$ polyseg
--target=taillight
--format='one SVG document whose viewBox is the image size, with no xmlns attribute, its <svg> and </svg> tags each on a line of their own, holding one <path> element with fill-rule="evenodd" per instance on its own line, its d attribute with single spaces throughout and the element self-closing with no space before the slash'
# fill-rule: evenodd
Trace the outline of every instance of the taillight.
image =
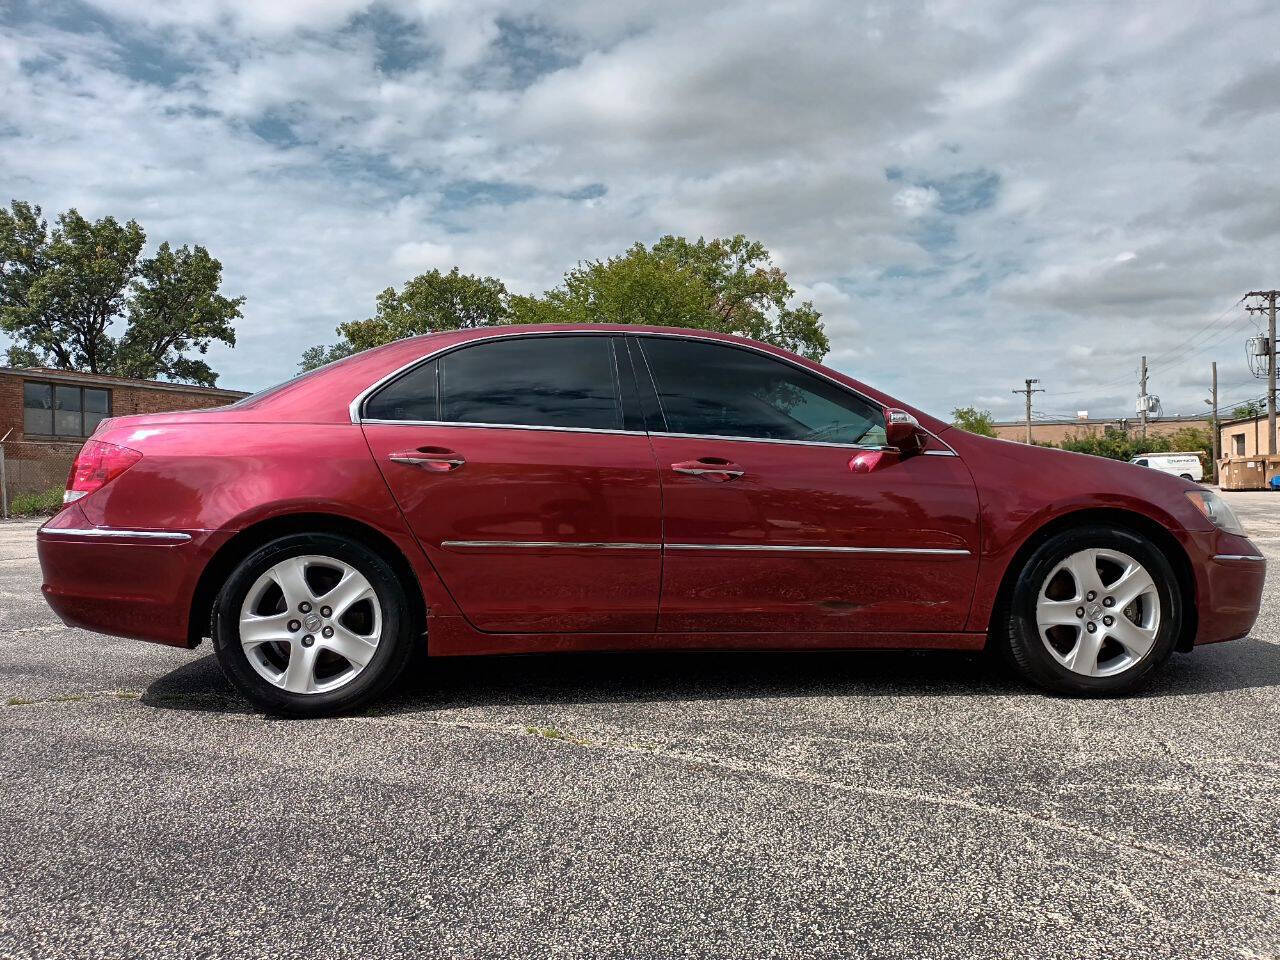
<svg viewBox="0 0 1280 960">
<path fill-rule="evenodd" d="M 141 453 L 133 449 L 102 441 L 88 440 L 81 449 L 71 469 L 63 502 L 70 503 L 102 487 L 138 462 L 142 457 Z"/>
</svg>

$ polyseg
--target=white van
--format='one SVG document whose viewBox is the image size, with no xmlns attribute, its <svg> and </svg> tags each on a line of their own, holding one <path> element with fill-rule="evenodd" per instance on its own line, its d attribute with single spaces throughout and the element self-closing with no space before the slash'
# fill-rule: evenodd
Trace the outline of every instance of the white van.
<svg viewBox="0 0 1280 960">
<path fill-rule="evenodd" d="M 1203 470 L 1199 455 L 1194 452 L 1169 452 L 1167 453 L 1151 453 L 1134 458 L 1130 462 L 1139 466 L 1147 467 L 1180 476 L 1184 479 L 1203 482 Z"/>
</svg>

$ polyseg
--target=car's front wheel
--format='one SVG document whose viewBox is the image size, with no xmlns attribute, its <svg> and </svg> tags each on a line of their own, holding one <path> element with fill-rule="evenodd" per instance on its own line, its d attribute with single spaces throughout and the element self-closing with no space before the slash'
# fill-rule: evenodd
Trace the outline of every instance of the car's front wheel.
<svg viewBox="0 0 1280 960">
<path fill-rule="evenodd" d="M 1059 533 L 1040 545 L 1026 562 L 1015 584 L 1006 626 L 1007 651 L 1015 667 L 1031 682 L 1053 692 L 1080 695 L 1103 695 L 1129 692 L 1145 680 L 1171 654 L 1181 626 L 1182 598 L 1176 576 L 1164 553 L 1149 541 L 1130 530 L 1099 524 Z"/>
<path fill-rule="evenodd" d="M 403 587 L 391 566 L 378 554 L 353 539 L 333 534 L 300 534 L 281 537 L 252 552 L 233 570 L 215 604 L 213 634 L 215 651 L 221 667 L 235 687 L 259 707 L 271 713 L 294 716 L 321 716 L 354 709 L 370 702 L 384 692 L 403 670 L 412 651 L 412 618 Z"/>
</svg>

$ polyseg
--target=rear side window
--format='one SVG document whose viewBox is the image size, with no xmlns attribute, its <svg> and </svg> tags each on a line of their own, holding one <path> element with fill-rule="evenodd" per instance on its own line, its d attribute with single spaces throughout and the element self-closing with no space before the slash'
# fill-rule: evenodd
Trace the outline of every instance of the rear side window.
<svg viewBox="0 0 1280 960">
<path fill-rule="evenodd" d="M 438 419 L 437 396 L 437 362 L 433 360 L 415 368 L 392 382 L 372 396 L 366 404 L 364 416 L 368 419 L 410 421 L 434 421 Z"/>
<path fill-rule="evenodd" d="M 668 430 L 674 433 L 842 444 L 882 445 L 886 442 L 883 410 L 838 386 L 787 363 L 751 351 L 725 345 L 660 337 L 643 337 L 640 341 L 656 384 Z"/>
<path fill-rule="evenodd" d="M 558 336 L 554 337 L 523 337 L 479 343 L 442 356 L 439 362 L 440 419 L 445 422 L 621 430 L 622 422 L 613 351 L 609 336 Z"/>
</svg>

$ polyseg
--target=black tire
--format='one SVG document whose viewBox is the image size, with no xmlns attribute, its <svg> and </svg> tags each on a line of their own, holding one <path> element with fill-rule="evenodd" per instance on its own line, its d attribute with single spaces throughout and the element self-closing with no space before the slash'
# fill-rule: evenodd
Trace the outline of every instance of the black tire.
<svg viewBox="0 0 1280 960">
<path fill-rule="evenodd" d="M 1174 572 L 1164 553 L 1148 540 L 1128 529 L 1099 524 L 1086 526 L 1056 534 L 1035 550 L 1025 563 L 1015 583 L 1005 623 L 996 627 L 1003 630 L 1004 650 L 1011 664 L 1023 678 L 1048 692 L 1075 696 L 1106 696 L 1128 693 L 1140 687 L 1171 654 L 1181 630 L 1183 605 L 1181 590 Z M 1036 600 L 1046 579 L 1058 564 L 1078 551 L 1093 548 L 1111 549 L 1124 553 L 1143 565 L 1154 581 L 1161 606 L 1160 623 L 1153 646 L 1146 655 L 1124 671 L 1111 676 L 1086 676 L 1069 670 L 1048 651 L 1037 627 Z"/>
<path fill-rule="evenodd" d="M 1196 482 L 1192 475 L 1185 473 L 1180 475 L 1182 479 L 1193 482 Z"/>
<path fill-rule="evenodd" d="M 214 603 L 213 644 L 219 664 L 233 686 L 263 711 L 280 716 L 317 717 L 352 711 L 368 704 L 383 694 L 402 673 L 413 652 L 415 637 L 412 613 L 401 581 L 385 558 L 355 540 L 334 533 L 294 534 L 274 540 L 251 553 L 231 573 Z M 240 611 L 247 594 L 262 574 L 285 559 L 307 555 L 330 557 L 344 562 L 363 574 L 373 589 L 382 610 L 382 634 L 372 658 L 357 675 L 338 689 L 316 693 L 292 693 L 272 684 L 252 667 L 240 639 Z"/>
</svg>

